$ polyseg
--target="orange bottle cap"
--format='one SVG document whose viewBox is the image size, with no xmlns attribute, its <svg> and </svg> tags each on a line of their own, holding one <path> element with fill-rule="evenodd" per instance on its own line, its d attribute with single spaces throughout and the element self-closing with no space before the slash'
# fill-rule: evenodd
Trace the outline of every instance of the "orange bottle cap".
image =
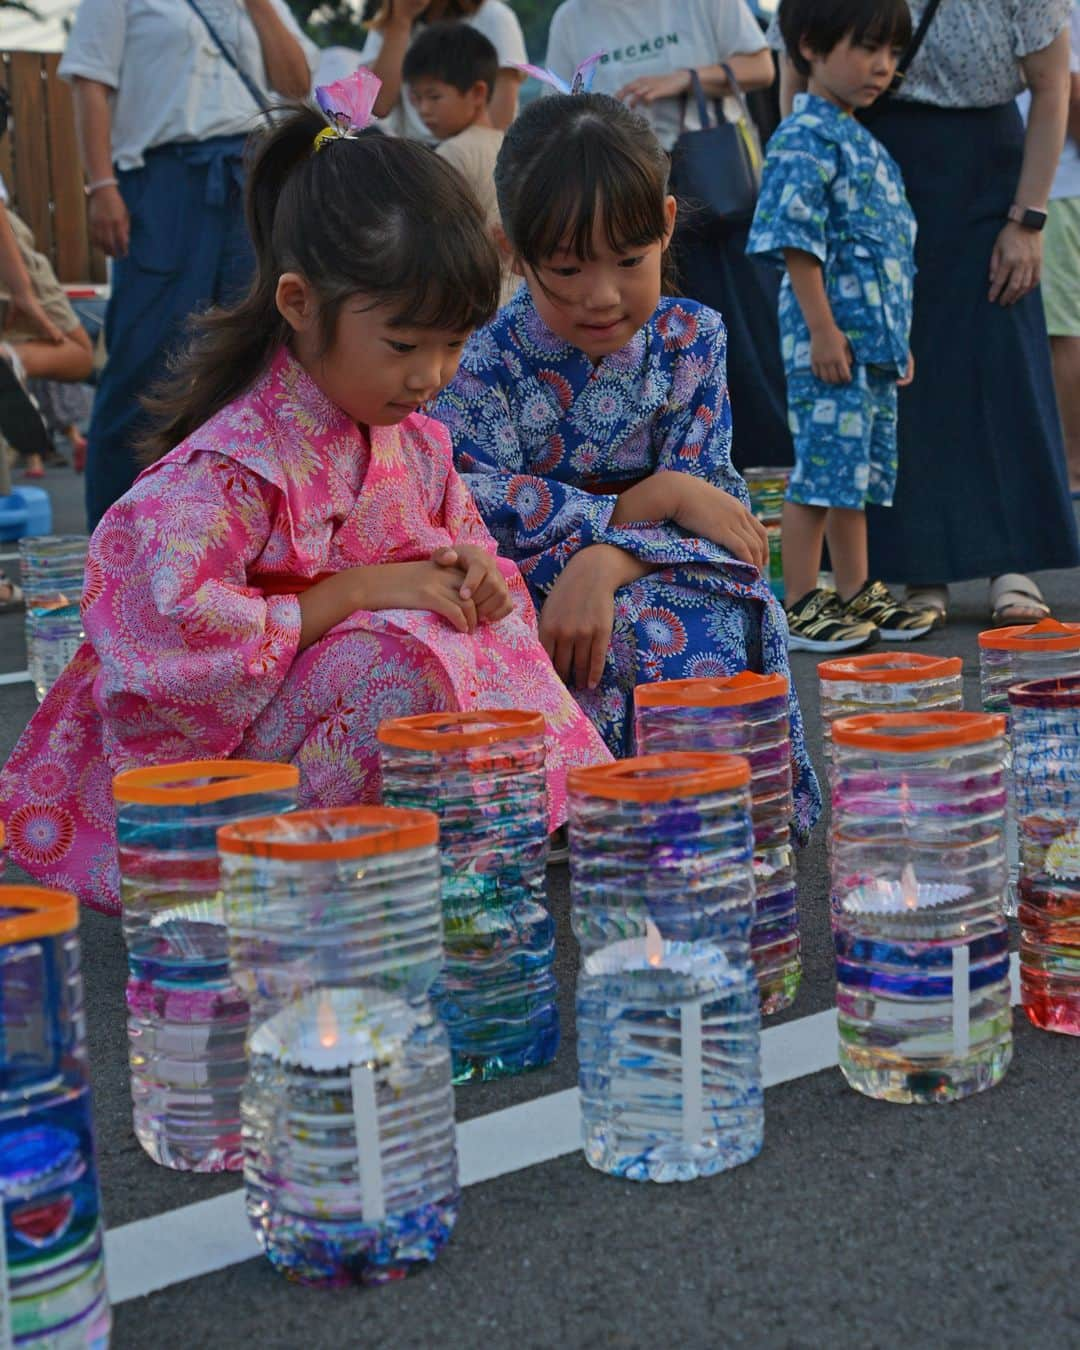
<svg viewBox="0 0 1080 1350">
<path fill-rule="evenodd" d="M 278 859 L 284 861 L 323 861 L 371 857 L 410 850 L 436 844 L 438 839 L 438 818 L 429 811 L 377 806 L 349 806 L 319 809 L 249 819 L 221 827 L 217 834 L 218 852 Z"/>
<path fill-rule="evenodd" d="M 750 782 L 750 765 L 742 756 L 701 752 L 671 752 L 625 759 L 614 763 L 575 768 L 568 774 L 568 790 L 585 795 L 623 801 L 656 802 L 709 794 L 745 786 Z"/>
<path fill-rule="evenodd" d="M 1006 719 L 1003 715 L 975 712 L 942 711 L 936 712 L 888 713 L 868 714 L 842 718 L 832 724 L 833 741 L 839 744 L 900 754 L 953 747 L 993 740 L 1005 736 Z"/>
<path fill-rule="evenodd" d="M 729 677 L 668 680 L 638 685 L 633 692 L 636 707 L 670 706 L 705 707 L 740 706 L 787 695 L 789 685 L 786 677 L 780 674 L 759 674 L 748 670 Z"/>
<path fill-rule="evenodd" d="M 4 945 L 57 935 L 74 930 L 78 921 L 78 907 L 76 897 L 69 892 L 28 885 L 0 885 L 0 945 Z"/>
<path fill-rule="evenodd" d="M 819 678 L 826 681 L 851 681 L 871 683 L 904 683 L 927 679 L 944 678 L 960 674 L 963 660 L 958 657 L 938 657 L 927 654 L 903 652 L 887 653 L 874 652 L 848 658 L 831 660 L 818 663 Z"/>
<path fill-rule="evenodd" d="M 515 710 L 494 709 L 427 714 L 384 721 L 378 728 L 377 737 L 380 743 L 397 747 L 424 750 L 436 754 L 452 750 L 486 746 L 529 736 L 542 736 L 547 728 L 542 714 Z"/>
<path fill-rule="evenodd" d="M 144 767 L 123 771 L 115 776 L 113 782 L 114 799 L 119 802 L 149 805 L 200 805 L 243 795 L 294 789 L 299 785 L 299 771 L 295 766 L 261 761 L 221 759 L 190 761 Z"/>
<path fill-rule="evenodd" d="M 977 635 L 980 648 L 995 650 L 1046 651 L 1080 649 L 1080 623 L 1062 623 L 1052 618 L 1045 618 L 1038 623 L 986 630 Z"/>
</svg>

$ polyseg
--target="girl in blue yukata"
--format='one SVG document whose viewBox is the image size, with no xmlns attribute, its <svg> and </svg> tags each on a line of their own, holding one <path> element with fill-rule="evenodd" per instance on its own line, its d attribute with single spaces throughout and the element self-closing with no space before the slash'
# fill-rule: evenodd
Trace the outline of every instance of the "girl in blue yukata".
<svg viewBox="0 0 1080 1350">
<path fill-rule="evenodd" d="M 786 619 L 761 572 L 767 562 L 766 532 L 750 513 L 746 485 L 731 463 L 732 421 L 726 382 L 726 334 L 720 315 L 693 301 L 660 296 L 677 205 L 668 190 L 668 159 L 645 121 L 609 96 L 580 92 L 547 96 L 528 106 L 508 130 L 494 174 L 505 244 L 526 284 L 492 322 L 469 340 L 458 375 L 432 407 L 452 433 L 456 462 L 502 552 L 519 564 L 538 612 L 541 640 L 581 705 L 617 756 L 632 752 L 633 690 L 638 683 L 674 678 L 724 676 L 747 669 L 788 674 Z M 805 838 L 820 809 L 819 789 L 805 749 L 801 713 L 792 687 L 791 713 L 797 837 Z"/>
</svg>

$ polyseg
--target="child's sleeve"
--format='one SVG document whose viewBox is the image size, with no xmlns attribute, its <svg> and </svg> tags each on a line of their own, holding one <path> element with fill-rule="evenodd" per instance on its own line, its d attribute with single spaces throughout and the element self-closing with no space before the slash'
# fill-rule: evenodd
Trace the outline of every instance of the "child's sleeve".
<svg viewBox="0 0 1080 1350">
<path fill-rule="evenodd" d="M 84 628 L 102 663 L 93 694 L 103 718 L 106 753 L 112 763 L 226 756 L 235 751 L 248 727 L 275 696 L 297 653 L 301 612 L 296 595 L 266 596 L 248 582 L 247 571 L 265 551 L 273 532 L 270 485 L 217 454 L 197 454 L 188 461 L 160 466 L 109 511 L 90 541 L 83 606 Z"/>
<path fill-rule="evenodd" d="M 455 461 L 484 521 L 503 553 L 517 563 L 532 587 L 546 594 L 574 553 L 600 540 L 618 499 L 613 495 L 594 494 L 552 478 L 525 471 L 524 458 L 507 393 L 487 374 L 462 370 L 437 401 L 434 414 L 448 428 L 453 440 Z"/>
<path fill-rule="evenodd" d="M 726 330 L 719 313 L 702 307 L 692 315 L 682 315 L 681 321 L 695 323 L 695 340 L 679 352 L 672 380 L 672 398 L 657 424 L 656 441 L 658 448 L 656 470 L 673 470 L 700 477 L 747 502 L 746 486 L 732 464 L 733 427 L 726 373 Z"/>
<path fill-rule="evenodd" d="M 824 263 L 826 258 L 829 190 L 838 172 L 834 148 L 796 121 L 780 128 L 770 140 L 763 170 L 761 187 L 746 251 L 780 267 L 784 267 L 784 249 L 794 249 L 809 253 Z"/>
</svg>

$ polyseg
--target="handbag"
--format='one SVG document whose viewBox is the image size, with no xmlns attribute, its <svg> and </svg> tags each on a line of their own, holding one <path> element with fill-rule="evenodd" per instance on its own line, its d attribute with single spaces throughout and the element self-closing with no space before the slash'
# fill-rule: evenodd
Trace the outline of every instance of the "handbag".
<svg viewBox="0 0 1080 1350">
<path fill-rule="evenodd" d="M 752 218 L 759 190 L 762 160 L 761 150 L 745 96 L 729 65 L 720 63 L 740 110 L 737 121 L 727 120 L 720 100 L 715 101 L 712 119 L 698 72 L 689 69 L 691 91 L 696 101 L 701 130 L 685 130 L 685 121 L 689 95 L 683 95 L 679 134 L 672 150 L 671 189 L 675 195 L 690 206 L 698 221 L 706 224 L 747 222 Z"/>
<path fill-rule="evenodd" d="M 208 17 L 196 0 L 187 0 L 188 5 L 202 22 L 209 36 L 228 65 L 239 78 L 258 107 L 268 126 L 272 128 L 273 122 L 269 104 L 260 89 L 240 65 L 225 43 Z"/>
</svg>

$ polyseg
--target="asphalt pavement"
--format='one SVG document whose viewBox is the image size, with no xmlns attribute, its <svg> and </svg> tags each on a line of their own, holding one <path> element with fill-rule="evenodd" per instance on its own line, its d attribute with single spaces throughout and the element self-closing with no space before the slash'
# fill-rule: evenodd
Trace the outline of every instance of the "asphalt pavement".
<svg viewBox="0 0 1080 1350">
<path fill-rule="evenodd" d="M 261 1259 L 245 1260 L 114 1307 L 114 1347 L 386 1347 L 812 1347 L 1080 1347 L 1080 1288 L 1075 1279 L 1080 1219 L 1070 1179 L 1078 1137 L 1080 1042 L 1034 1030 L 1016 1012 L 1016 1057 L 1003 1082 L 991 1091 L 949 1106 L 908 1107 L 870 1101 L 849 1090 L 837 1068 L 805 1074 L 798 1065 L 766 1093 L 766 1142 L 758 1160 L 710 1180 L 663 1186 L 619 1181 L 590 1170 L 579 1151 L 521 1168 L 513 1115 L 492 1149 L 494 1178 L 465 1188 L 456 1233 L 435 1264 L 409 1280 L 386 1288 L 325 1293 L 289 1285 Z M 142 1152 L 131 1131 L 124 1017 L 124 952 L 117 921 L 85 911 L 81 928 L 104 1213 L 111 1231 L 238 1189 L 238 1177 L 181 1175 L 156 1166 Z M 549 871 L 551 909 L 557 916 L 563 1045 L 555 1065 L 524 1077 L 457 1089 L 457 1120 L 464 1122 L 574 1087 L 575 1077 L 573 994 L 578 952 L 569 928 L 566 868 Z M 805 979 L 794 1008 L 768 1024 L 800 1023 L 834 1004 L 823 821 L 798 862 Z M 966 707 L 978 707 L 976 633 L 988 625 L 986 584 L 955 587 L 949 626 L 918 649 L 964 658 Z M 0 685 L 0 754 L 6 756 L 35 707 L 30 684 Z M 814 658 L 797 653 L 792 660 L 812 751 L 820 768 L 820 728 Z M 58 531 L 81 527 L 81 482 L 67 469 L 48 473 Z M 1080 573 L 1047 573 L 1038 577 L 1059 618 L 1080 620 Z M 20 615 L 0 616 L 0 674 L 26 668 Z"/>
</svg>

